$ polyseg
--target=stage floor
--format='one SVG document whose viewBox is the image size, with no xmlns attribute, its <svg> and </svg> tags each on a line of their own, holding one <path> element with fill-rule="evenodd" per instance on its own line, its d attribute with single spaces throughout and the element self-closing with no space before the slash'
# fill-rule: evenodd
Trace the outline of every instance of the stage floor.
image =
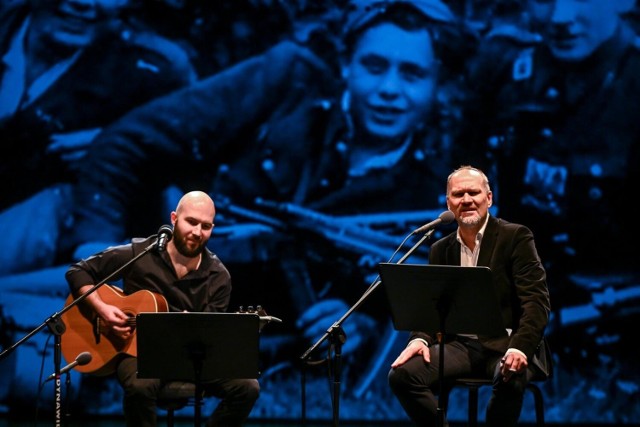
<svg viewBox="0 0 640 427">
<path fill-rule="evenodd" d="M 67 422 L 62 421 L 62 426 L 67 427 L 124 427 L 124 422 L 121 418 L 106 417 L 101 419 L 79 420 L 70 420 Z M 55 424 L 56 419 L 40 419 L 37 423 L 33 420 L 11 420 L 0 418 L 0 427 L 48 427 Z M 339 425 L 343 427 L 411 427 L 412 423 L 395 422 L 397 423 L 381 423 L 344 421 L 340 421 Z M 243 427 L 273 427 L 302 426 L 302 422 L 281 421 L 250 421 Z M 613 427 L 613 424 L 568 424 L 546 423 L 547 427 Z M 194 426 L 193 420 L 180 418 L 175 421 L 175 427 L 189 427 Z M 331 421 L 323 422 L 318 422 L 308 421 L 304 427 L 325 427 L 334 425 Z M 449 423 L 449 427 L 461 427 L 466 426 L 466 423 Z M 158 427 L 166 426 L 165 419 L 159 419 Z M 520 424 L 520 427 L 533 427 L 533 424 Z M 480 422 L 479 427 L 485 426 Z"/>
</svg>

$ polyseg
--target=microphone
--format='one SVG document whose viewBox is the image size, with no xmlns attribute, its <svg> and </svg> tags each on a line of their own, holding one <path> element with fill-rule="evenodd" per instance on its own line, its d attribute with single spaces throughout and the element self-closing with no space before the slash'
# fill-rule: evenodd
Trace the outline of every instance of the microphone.
<svg viewBox="0 0 640 427">
<path fill-rule="evenodd" d="M 418 234 L 426 232 L 432 229 L 441 224 L 449 224 L 453 222 L 455 218 L 454 212 L 447 210 L 440 214 L 438 218 L 418 228 L 411 233 L 414 234 Z"/>
<path fill-rule="evenodd" d="M 157 245 L 157 249 L 160 253 L 166 250 L 167 243 L 172 239 L 173 233 L 173 228 L 168 225 L 162 225 L 158 231 Z"/>
<path fill-rule="evenodd" d="M 77 366 L 82 366 L 87 364 L 92 361 L 92 356 L 90 352 L 83 352 L 78 355 L 74 361 L 64 367 L 60 371 L 60 375 L 64 374 L 72 369 Z M 55 372 L 48 377 L 45 381 L 46 382 L 55 378 Z"/>
</svg>

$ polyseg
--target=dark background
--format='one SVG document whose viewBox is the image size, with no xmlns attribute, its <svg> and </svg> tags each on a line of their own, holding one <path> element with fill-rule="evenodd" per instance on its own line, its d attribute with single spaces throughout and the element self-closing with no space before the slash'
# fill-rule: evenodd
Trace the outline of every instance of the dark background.
<svg viewBox="0 0 640 427">
<path fill-rule="evenodd" d="M 554 376 L 541 386 L 545 397 L 547 421 L 559 423 L 589 423 L 637 425 L 640 420 L 640 369 L 637 364 L 638 352 L 620 343 L 629 341 L 634 333 L 629 325 L 637 325 L 640 291 L 637 275 L 631 278 L 613 271 L 606 277 L 579 277 L 575 302 L 565 295 L 561 306 L 553 304 L 552 321 L 548 332 L 555 363 Z M 198 74 L 203 77 L 263 50 L 282 37 L 293 32 L 303 33 L 328 24 L 343 5 L 342 1 L 212 1 L 139 1 L 138 17 L 146 21 L 161 34 L 186 46 Z M 290 359 L 264 365 L 262 371 L 262 394 L 252 414 L 257 419 L 298 419 L 301 414 L 301 379 L 306 379 L 306 412 L 310 419 L 329 420 L 332 414 L 331 397 L 333 379 L 327 362 L 301 370 L 297 360 L 302 353 L 294 349 Z M 0 332 L 3 349 L 25 336 L 63 306 L 66 296 L 64 277 L 65 265 L 43 268 L 0 277 Z M 405 415 L 386 387 L 386 374 L 389 364 L 404 344 L 405 333 L 388 328 L 379 332 L 379 346 L 357 365 L 358 373 L 348 368 L 341 385 L 340 416 L 346 420 L 406 420 Z M 12 355 L 0 362 L 0 413 L 47 413 L 52 407 L 53 383 L 41 384 L 53 369 L 53 338 L 45 327 L 42 332 L 22 343 Z M 278 298 L 263 299 L 272 283 L 244 270 L 244 264 L 225 252 L 224 241 L 233 235 L 233 226 L 224 224 L 225 206 L 219 206 L 222 221 L 215 230 L 210 246 L 230 268 L 237 289 L 232 307 L 262 304 L 271 315 L 278 316 L 288 308 L 278 306 Z M 121 412 L 121 391 L 113 379 L 80 375 L 72 371 L 66 400 L 80 413 L 112 415 Z M 510 2 L 457 0 L 447 2 L 470 26 L 483 27 L 497 4 Z M 280 324 L 266 326 L 262 336 L 265 354 L 278 346 Z M 453 421 L 464 418 L 467 402 L 454 392 L 448 414 Z M 436 217 L 439 211 L 430 211 L 408 222 L 406 232 Z M 527 397 L 522 417 L 525 422 L 533 422 L 533 400 Z M 604 266 L 615 253 L 604 253 L 600 259 Z M 8 198 L 12 189 L 4 182 L 2 193 Z M 25 229 L 33 225 L 25 221 L 11 226 Z M 214 402 L 208 401 L 203 412 L 209 412 Z M 363 268 L 371 268 L 363 259 L 359 259 Z M 620 329 L 612 319 L 622 319 Z M 390 256 L 395 248 L 384 248 Z M 480 400 L 486 401 L 487 395 L 483 393 Z"/>
</svg>

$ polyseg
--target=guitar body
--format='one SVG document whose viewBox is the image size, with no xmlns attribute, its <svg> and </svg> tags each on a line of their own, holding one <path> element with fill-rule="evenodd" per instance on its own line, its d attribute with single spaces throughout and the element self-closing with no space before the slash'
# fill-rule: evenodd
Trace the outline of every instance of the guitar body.
<svg viewBox="0 0 640 427">
<path fill-rule="evenodd" d="M 74 367 L 76 371 L 102 376 L 108 375 L 115 372 L 115 366 L 121 355 L 137 356 L 137 341 L 135 332 L 127 341 L 112 335 L 109 328 L 101 326 L 101 321 L 94 311 L 83 301 L 62 314 L 61 318 L 66 326 L 66 330 L 61 337 L 61 351 L 64 358 L 68 363 L 74 361 L 78 354 L 87 351 L 92 355 L 91 361 L 85 365 Z M 104 302 L 116 306 L 129 316 L 132 326 L 135 326 L 135 318 L 138 313 L 147 312 L 168 312 L 168 303 L 162 295 L 153 292 L 142 290 L 126 296 L 119 288 L 108 285 L 103 285 L 95 291 Z M 72 294 L 65 301 L 65 306 L 70 305 L 74 299 Z"/>
</svg>

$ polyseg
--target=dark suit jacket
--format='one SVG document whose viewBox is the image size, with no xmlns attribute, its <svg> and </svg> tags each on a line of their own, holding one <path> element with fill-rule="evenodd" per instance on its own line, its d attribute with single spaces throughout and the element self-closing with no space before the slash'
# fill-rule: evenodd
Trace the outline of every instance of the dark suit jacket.
<svg viewBox="0 0 640 427">
<path fill-rule="evenodd" d="M 509 348 L 515 348 L 525 353 L 530 361 L 543 336 L 548 320 L 550 309 L 550 301 L 546 278 L 546 273 L 536 250 L 533 234 L 527 227 L 490 216 L 481 244 L 478 262 L 478 266 L 488 266 L 492 271 L 495 290 L 501 309 L 501 313 L 505 327 L 513 330 L 511 336 L 493 337 L 480 336 L 479 341 L 486 347 L 502 353 Z M 454 231 L 432 245 L 429 257 L 430 264 L 451 265 L 460 265 L 460 245 Z M 423 338 L 432 344 L 433 338 L 424 332 L 412 332 L 410 339 Z"/>
</svg>

